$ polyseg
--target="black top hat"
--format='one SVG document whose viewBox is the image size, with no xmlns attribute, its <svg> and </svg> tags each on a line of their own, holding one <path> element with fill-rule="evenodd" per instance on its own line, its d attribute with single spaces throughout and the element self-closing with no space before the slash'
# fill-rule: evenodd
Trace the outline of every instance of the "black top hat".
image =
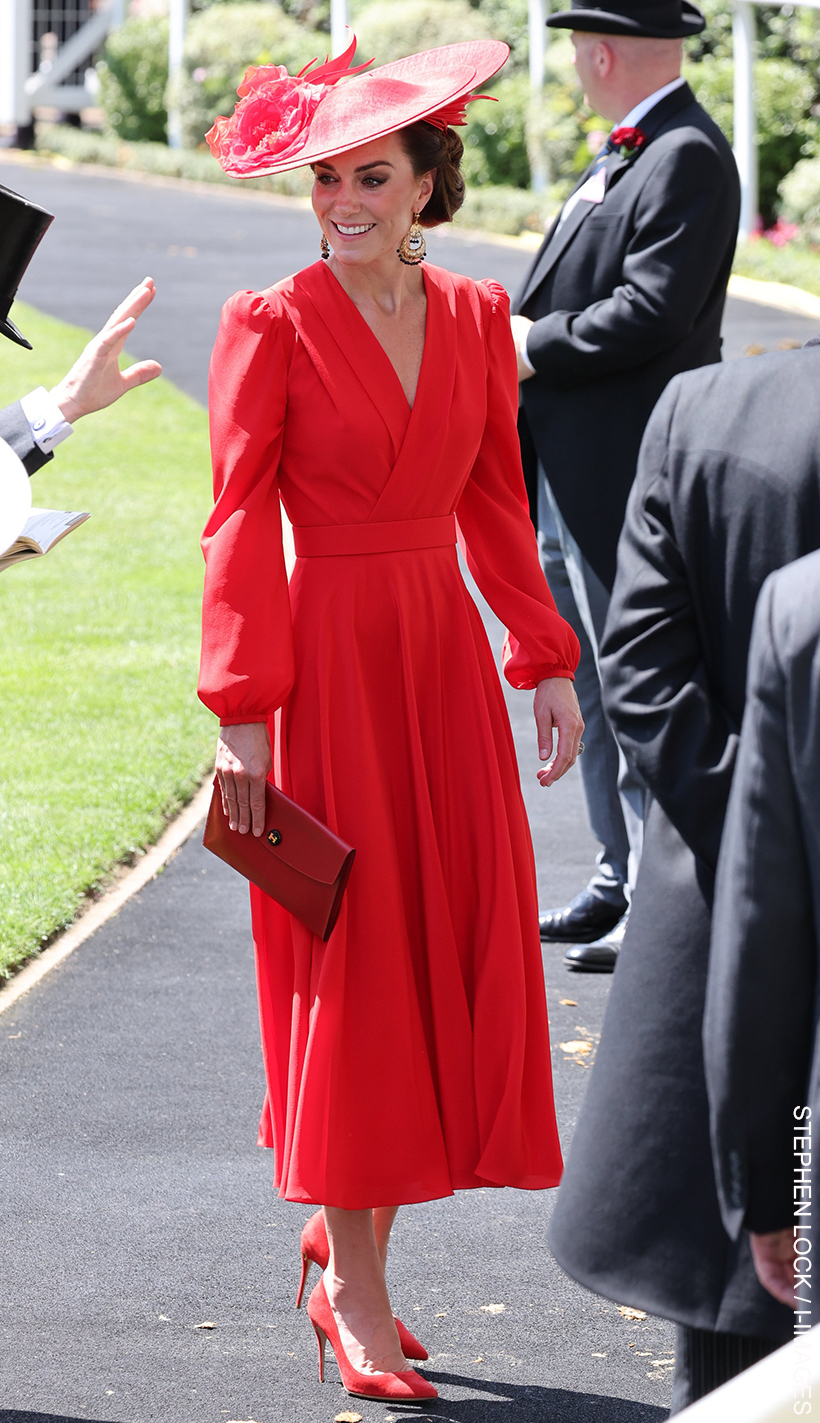
<svg viewBox="0 0 820 1423">
<path fill-rule="evenodd" d="M 571 9 L 547 17 L 546 26 L 598 33 L 643 37 L 676 39 L 685 38 L 702 32 L 706 22 L 703 13 L 689 0 L 613 0 L 598 6 L 591 0 L 571 0 Z"/>
<path fill-rule="evenodd" d="M 31 350 L 31 345 L 8 318 L 8 314 L 23 276 L 42 238 L 53 220 L 53 215 L 16 193 L 0 185 L 0 333 L 26 348 Z"/>
</svg>

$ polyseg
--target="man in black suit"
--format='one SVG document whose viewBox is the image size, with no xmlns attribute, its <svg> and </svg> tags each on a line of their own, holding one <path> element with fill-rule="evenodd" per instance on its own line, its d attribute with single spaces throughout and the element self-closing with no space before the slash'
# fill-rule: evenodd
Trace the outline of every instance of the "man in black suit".
<svg viewBox="0 0 820 1423">
<path fill-rule="evenodd" d="M 674 1412 L 791 1337 L 794 1317 L 758 1283 L 747 1236 L 731 1237 L 723 1225 L 712 1159 L 702 1037 L 714 880 L 745 702 L 747 660 L 756 600 L 769 573 L 820 546 L 820 346 L 707 368 L 676 377 L 659 401 L 647 427 L 619 548 L 617 573 L 602 653 L 605 704 L 620 744 L 648 791 L 644 849 L 629 924 L 609 1000 L 602 1037 L 554 1212 L 549 1241 L 562 1267 L 590 1289 L 679 1324 Z M 786 891 L 776 945 L 789 933 L 794 908 Z"/>
<path fill-rule="evenodd" d="M 53 458 L 53 449 L 72 433 L 72 425 L 84 415 L 106 407 L 128 391 L 157 377 L 162 371 L 158 363 L 150 360 L 137 363 L 124 372 L 119 371 L 118 358 L 140 315 L 156 295 L 152 278 L 147 278 L 130 293 L 86 347 L 67 375 L 50 392 L 41 387 L 0 411 L 0 438 L 10 446 L 31 475 Z M 0 185 L 0 335 L 29 350 L 31 345 L 8 315 L 26 269 L 53 219 L 52 215 L 20 195 Z"/>
<path fill-rule="evenodd" d="M 590 107 L 617 124 L 603 153 L 585 173 L 549 232 L 513 305 L 513 327 L 519 351 L 522 451 L 530 482 L 555 522 L 577 606 L 596 662 L 614 575 L 617 543 L 644 429 L 653 407 L 670 379 L 680 372 L 721 360 L 720 326 L 739 220 L 739 180 L 729 145 L 680 76 L 683 39 L 704 29 L 703 15 L 687 0 L 613 0 L 603 8 L 573 0 L 573 9 L 550 17 L 548 25 L 572 28 L 578 74 Z M 643 791 L 624 764 L 612 746 L 602 739 L 600 752 L 591 744 L 581 764 L 592 826 L 603 842 L 597 872 L 573 904 L 542 917 L 542 936 L 579 945 L 566 955 L 573 967 L 611 972 L 623 930 L 622 921 L 642 846 Z M 593 722 L 592 707 L 585 707 L 585 721 Z"/>
<path fill-rule="evenodd" d="M 705 1057 L 717 1182 L 724 1223 L 732 1239 L 747 1229 L 759 1280 L 776 1298 L 802 1312 L 796 1322 L 804 1328 L 819 1322 L 814 1196 L 820 1164 L 820 1114 L 818 974 L 820 963 L 820 553 L 815 552 L 772 575 L 764 586 L 757 608 L 750 657 L 747 702 L 718 870 L 704 1032 Z M 795 1300 L 795 1252 L 799 1265 Z"/>
</svg>

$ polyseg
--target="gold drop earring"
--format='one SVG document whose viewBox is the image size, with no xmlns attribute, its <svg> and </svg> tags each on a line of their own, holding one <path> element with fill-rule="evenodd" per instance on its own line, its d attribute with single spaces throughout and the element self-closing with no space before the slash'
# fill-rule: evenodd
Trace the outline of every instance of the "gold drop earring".
<svg viewBox="0 0 820 1423">
<path fill-rule="evenodd" d="M 331 250 L 326 235 L 322 232 L 320 247 L 322 260 L 328 260 L 331 254 Z"/>
<path fill-rule="evenodd" d="M 426 243 L 423 230 L 419 222 L 419 213 L 414 211 L 412 224 L 396 250 L 399 258 L 403 264 L 412 266 L 419 265 L 426 257 Z"/>
</svg>

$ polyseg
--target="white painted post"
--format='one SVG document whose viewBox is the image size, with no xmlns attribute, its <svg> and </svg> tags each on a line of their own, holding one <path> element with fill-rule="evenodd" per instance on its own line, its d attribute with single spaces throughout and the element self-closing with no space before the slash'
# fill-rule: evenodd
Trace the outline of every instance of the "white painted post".
<svg viewBox="0 0 820 1423">
<path fill-rule="evenodd" d="M 0 0 L 0 124 L 24 127 L 31 123 L 31 108 L 24 86 L 32 68 L 31 57 L 32 25 L 31 0 Z"/>
<path fill-rule="evenodd" d="M 533 91 L 539 91 L 543 88 L 546 39 L 546 23 L 545 0 L 529 0 L 529 63 L 530 85 Z"/>
<path fill-rule="evenodd" d="M 546 26 L 546 7 L 545 0 L 529 0 L 529 70 L 533 121 L 538 125 L 538 112 L 543 89 L 545 56 L 547 35 Z M 540 152 L 540 136 L 536 134 L 536 141 L 530 144 L 530 161 L 532 189 L 536 192 L 544 192 L 547 186 L 547 175 L 543 161 L 537 156 Z"/>
<path fill-rule="evenodd" d="M 754 7 L 750 0 L 735 0 L 733 20 L 734 70 L 734 153 L 740 178 L 741 192 L 741 204 L 739 238 L 744 241 L 756 228 L 758 217 L 758 164 L 754 94 L 755 25 Z"/>
<path fill-rule="evenodd" d="M 336 57 L 344 52 L 350 42 L 350 38 L 347 33 L 348 15 L 347 0 L 331 0 L 330 10 L 331 26 L 331 51 L 332 57 Z"/>
<path fill-rule="evenodd" d="M 181 115 L 178 107 L 176 90 L 179 75 L 182 65 L 189 6 L 188 0 L 170 0 L 169 9 L 169 91 L 172 97 L 172 104 L 168 112 L 168 143 L 171 148 L 178 149 L 182 147 L 182 134 Z"/>
</svg>

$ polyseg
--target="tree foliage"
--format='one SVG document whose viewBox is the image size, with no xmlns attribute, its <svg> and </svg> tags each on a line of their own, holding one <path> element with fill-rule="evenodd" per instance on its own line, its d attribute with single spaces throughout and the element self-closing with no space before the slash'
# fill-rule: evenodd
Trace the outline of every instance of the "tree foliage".
<svg viewBox="0 0 820 1423">
<path fill-rule="evenodd" d="M 278 5 L 258 0 L 245 0 L 245 3 L 215 4 L 193 16 L 189 23 L 177 98 L 182 116 L 183 142 L 188 147 L 198 146 L 218 115 L 230 115 L 237 100 L 237 88 L 249 64 L 284 64 L 291 73 L 296 73 L 315 56 L 324 59 L 327 48 L 326 39 L 298 24 Z"/>
<path fill-rule="evenodd" d="M 585 107 L 577 84 L 568 32 L 551 31 L 547 40 L 544 89 L 534 99 L 529 90 L 528 0 L 351 0 L 351 22 L 359 41 L 359 59 L 374 57 L 379 65 L 417 51 L 467 39 L 500 38 L 511 46 L 511 56 L 501 75 L 484 87 L 500 102 L 470 105 L 465 132 L 465 171 L 469 184 L 527 188 L 534 170 L 545 175 L 554 200 L 559 201 L 593 154 L 586 141 L 591 130 L 608 127 Z M 323 59 L 328 48 L 329 0 L 194 0 L 178 94 L 186 145 L 198 146 L 217 115 L 232 111 L 237 85 L 248 64 L 274 62 L 296 71 L 315 55 Z M 796 165 L 820 155 L 820 11 L 797 5 L 756 5 L 757 49 L 755 72 L 761 211 L 766 225 L 777 215 L 779 186 Z M 164 141 L 166 128 L 167 22 L 156 18 L 132 18 L 108 39 L 100 71 L 106 130 L 122 138 Z M 733 56 L 731 0 L 701 0 L 708 21 L 705 32 L 687 43 L 686 74 L 699 100 L 731 140 L 733 121 Z M 565 8 L 567 0 L 548 0 L 550 9 Z"/>
<path fill-rule="evenodd" d="M 132 18 L 108 36 L 101 61 L 97 65 L 100 82 L 100 102 L 103 110 L 105 131 L 124 140 L 166 142 L 167 117 L 165 95 L 168 76 L 168 21 L 162 18 Z"/>
</svg>

